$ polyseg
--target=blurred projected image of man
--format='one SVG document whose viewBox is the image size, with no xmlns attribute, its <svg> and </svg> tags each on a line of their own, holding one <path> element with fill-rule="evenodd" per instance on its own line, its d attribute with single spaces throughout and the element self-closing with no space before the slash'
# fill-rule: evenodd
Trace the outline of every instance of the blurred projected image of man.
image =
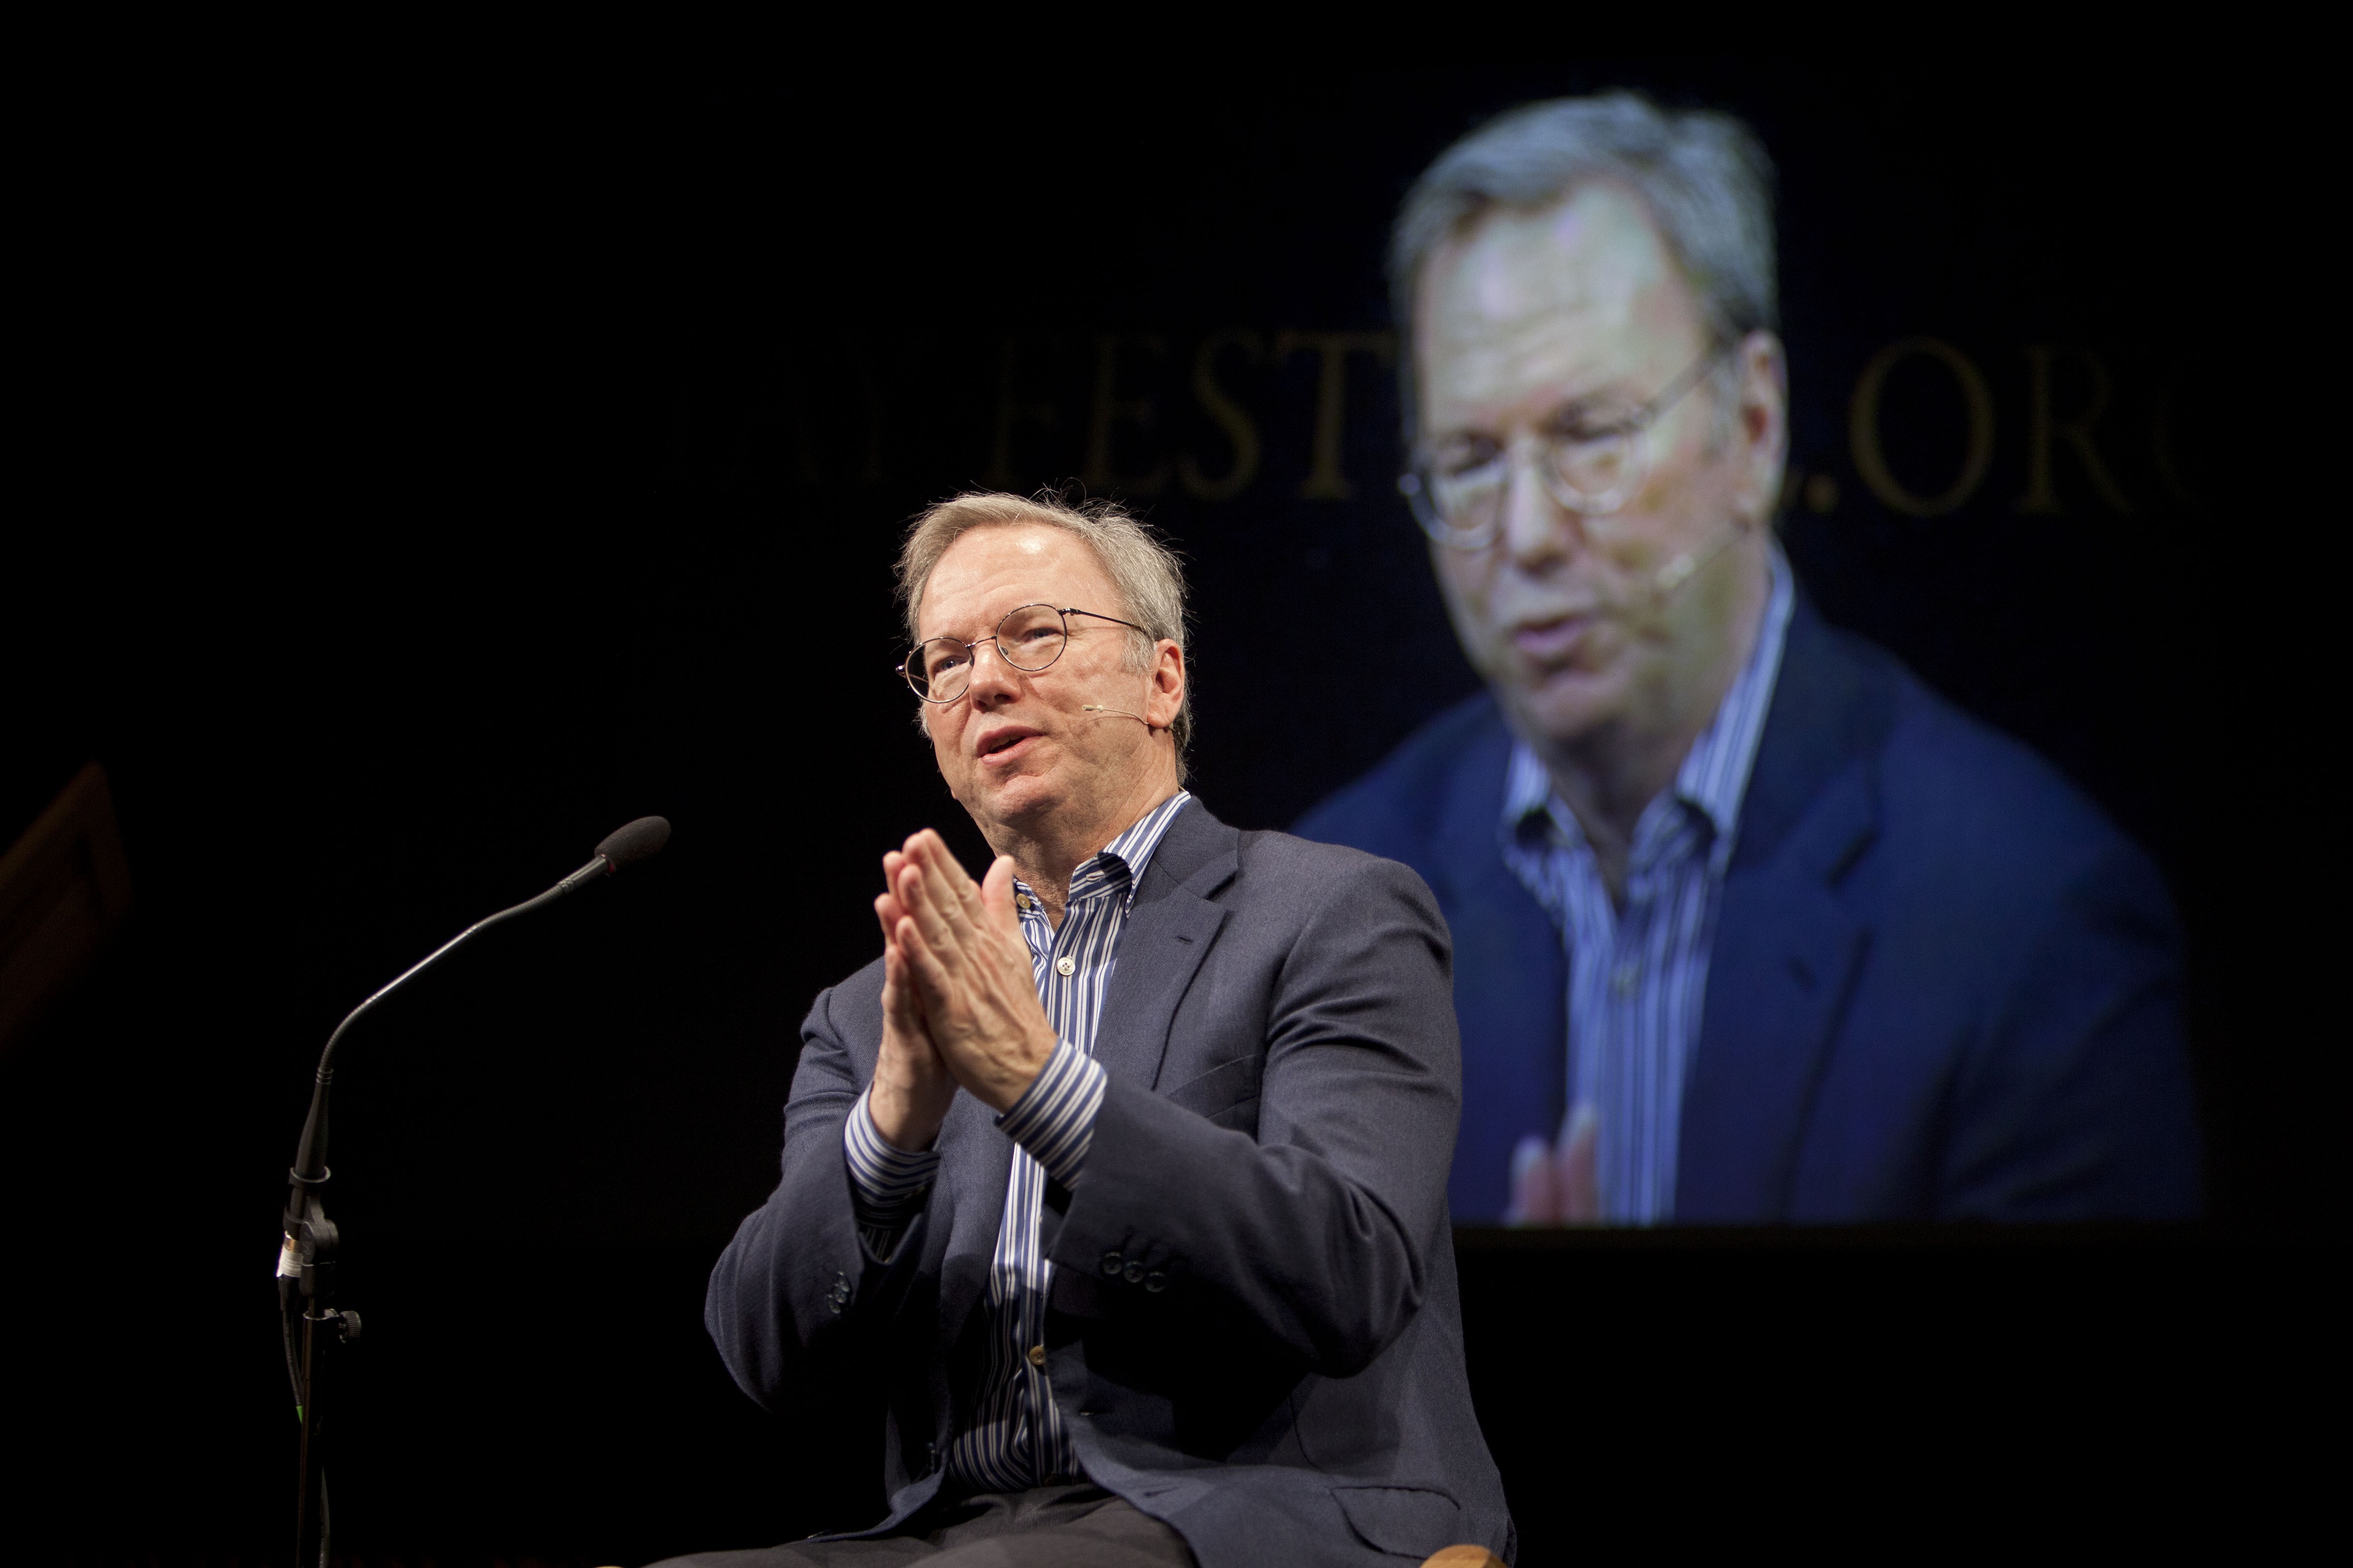
<svg viewBox="0 0 2353 1568">
<path fill-rule="evenodd" d="M 1771 533 L 1788 430 L 1767 156 L 1745 127 L 1717 113 L 1671 113 L 1620 94 L 1536 104 L 1501 116 L 1445 153 L 1413 187 L 1397 221 L 1390 260 L 1405 363 L 1410 500 L 1461 643 L 1489 689 L 1429 724 L 1297 829 L 1412 865 L 1436 891 L 1455 939 L 1466 1101 L 1449 1192 L 1457 1222 L 2051 1221 L 2194 1213 L 2197 1152 L 2180 1016 L 2179 934 L 2153 867 L 2049 765 L 1936 698 L 1886 654 L 1821 622 Z"/>
</svg>

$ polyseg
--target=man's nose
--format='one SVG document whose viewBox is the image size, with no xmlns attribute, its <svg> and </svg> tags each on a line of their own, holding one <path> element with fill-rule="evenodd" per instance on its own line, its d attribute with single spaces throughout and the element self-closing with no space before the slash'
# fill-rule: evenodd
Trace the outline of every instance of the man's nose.
<svg viewBox="0 0 2353 1568">
<path fill-rule="evenodd" d="M 1012 666 L 994 640 L 987 640 L 973 647 L 967 693 L 976 706 L 987 707 L 991 701 L 1018 694 L 1020 672 Z"/>
<path fill-rule="evenodd" d="M 1543 480 L 1541 466 L 1546 459 L 1544 452 L 1522 449 L 1513 452 L 1502 505 L 1501 546 L 1511 560 L 1524 570 L 1537 568 L 1568 553 L 1576 542 L 1572 537 L 1581 520 L 1557 501 Z"/>
</svg>

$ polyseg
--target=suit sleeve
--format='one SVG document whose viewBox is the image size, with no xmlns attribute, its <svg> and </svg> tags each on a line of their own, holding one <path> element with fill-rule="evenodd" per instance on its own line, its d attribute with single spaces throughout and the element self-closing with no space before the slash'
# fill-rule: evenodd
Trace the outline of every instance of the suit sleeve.
<svg viewBox="0 0 2353 1568">
<path fill-rule="evenodd" d="M 2022 962 L 1995 1010 L 1984 1046 L 1964 1067 L 1956 1084 L 1938 1202 L 1939 1218 L 2027 1222 L 2190 1217 L 2199 1208 L 2198 1142 L 2182 1016 L 2180 940 L 2167 894 L 2152 866 L 2131 846 L 2111 837 L 2074 876 L 2025 947 Z"/>
<path fill-rule="evenodd" d="M 1299 933 L 1275 974 L 1265 1027 L 1257 1136 L 1223 1127 L 1123 1079 L 1106 1085 L 1084 1170 L 1051 1250 L 1057 1268 L 1124 1278 L 1127 1289 L 1204 1296 L 1317 1371 L 1337 1376 L 1361 1371 L 1411 1322 L 1427 1286 L 1430 1246 L 1445 1244 L 1445 1182 L 1460 1107 L 1460 1049 L 1451 1003 L 1450 939 L 1427 887 L 1402 865 L 1350 856 L 1338 874 L 1297 889 Z"/>
<path fill-rule="evenodd" d="M 822 993 L 802 1026 L 803 1046 L 786 1109 L 780 1183 L 766 1202 L 744 1220 L 715 1267 L 707 1289 L 704 1323 L 732 1375 L 745 1394 L 772 1412 L 790 1402 L 814 1352 L 825 1349 L 829 1371 L 856 1361 L 862 1340 L 858 1328 L 887 1311 L 904 1290 L 911 1259 L 920 1249 L 923 1214 L 919 1196 L 887 1256 L 878 1256 L 863 1239 L 845 1145 L 845 1124 L 862 1090 L 835 1019 L 839 988 Z"/>
</svg>

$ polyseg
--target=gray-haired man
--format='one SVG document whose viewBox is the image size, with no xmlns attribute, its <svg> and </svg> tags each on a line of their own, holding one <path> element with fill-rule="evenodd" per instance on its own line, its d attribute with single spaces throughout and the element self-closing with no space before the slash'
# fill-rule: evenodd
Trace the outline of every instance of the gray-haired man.
<svg viewBox="0 0 2353 1568">
<path fill-rule="evenodd" d="M 1778 331 L 1768 160 L 1738 122 L 1620 95 L 1535 104 L 1502 116 L 1443 153 L 1411 191 L 1396 226 L 1391 266 L 1404 356 L 1411 468 L 1403 479 L 1461 644 L 1489 685 L 1309 816 L 1298 831 L 1407 862 L 1429 880 L 1455 935 L 1466 1106 L 1449 1193 L 1458 1221 L 2033 1220 L 2186 1215 L 2197 1207 L 2196 1144 L 2179 1015 L 2179 939 L 2165 891 L 2146 859 L 2046 763 L 1942 702 L 1886 655 L 1821 623 L 1771 532 L 1787 439 L 1786 367 Z"/>
<path fill-rule="evenodd" d="M 804 1423 L 829 1418 L 804 1392 L 822 1370 L 885 1398 L 887 1519 L 836 1539 L 692 1560 L 705 1563 L 1378 1564 L 1468 1542 L 1509 1553 L 1510 1526 L 1466 1385 L 1443 1184 L 1460 1102 L 1446 931 L 1420 880 L 1393 862 L 1219 823 L 1180 787 L 1187 699 L 1182 583 L 1169 552 L 1123 514 L 985 494 L 944 502 L 917 521 L 900 563 L 914 647 L 904 668 L 942 774 L 999 856 L 976 886 L 928 829 L 883 858 L 880 959 L 818 998 L 804 1026 L 777 1191 L 744 1224 L 712 1277 L 705 1318 L 728 1367 L 752 1397 Z"/>
</svg>

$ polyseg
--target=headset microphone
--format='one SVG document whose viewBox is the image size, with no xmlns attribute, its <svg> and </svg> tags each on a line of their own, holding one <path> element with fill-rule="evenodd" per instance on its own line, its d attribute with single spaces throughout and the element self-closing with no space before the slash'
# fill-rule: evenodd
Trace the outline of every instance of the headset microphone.
<svg viewBox="0 0 2353 1568">
<path fill-rule="evenodd" d="M 1699 570 L 1736 542 L 1747 530 L 1736 518 L 1712 541 L 1696 552 L 1687 551 L 1679 552 L 1654 574 L 1648 586 L 1648 594 L 1655 605 L 1662 605 L 1696 575 Z"/>
<path fill-rule="evenodd" d="M 1110 713 L 1136 718 L 1146 724 L 1147 730 L 1154 730 L 1157 728 L 1143 716 L 1121 710 L 1111 709 L 1103 705 L 1089 704 L 1082 706 L 1082 711 Z"/>
</svg>

